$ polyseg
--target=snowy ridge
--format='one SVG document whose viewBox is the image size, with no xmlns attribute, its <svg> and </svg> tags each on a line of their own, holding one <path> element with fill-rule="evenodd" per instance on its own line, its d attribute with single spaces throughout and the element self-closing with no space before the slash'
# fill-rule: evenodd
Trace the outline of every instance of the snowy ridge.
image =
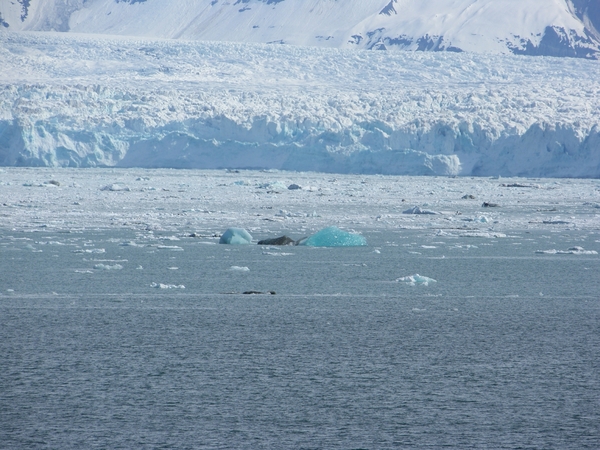
<svg viewBox="0 0 600 450">
<path fill-rule="evenodd" d="M 68 31 L 86 33 L 172 38 L 268 43 L 382 50 L 457 51 L 582 57 L 597 59 L 600 52 L 600 3 L 596 0 L 374 0 L 238 0 L 234 1 L 216 0 L 17 0 L 0 3 L 0 24 L 14 31 Z"/>
<path fill-rule="evenodd" d="M 349 173 L 587 177 L 600 177 L 600 67 L 596 61 L 565 59 L 443 53 L 403 53 L 368 52 L 271 45 L 100 38 L 87 36 L 0 32 L 0 148 L 0 165 L 162 167 L 189 168 L 260 168 Z"/>
</svg>

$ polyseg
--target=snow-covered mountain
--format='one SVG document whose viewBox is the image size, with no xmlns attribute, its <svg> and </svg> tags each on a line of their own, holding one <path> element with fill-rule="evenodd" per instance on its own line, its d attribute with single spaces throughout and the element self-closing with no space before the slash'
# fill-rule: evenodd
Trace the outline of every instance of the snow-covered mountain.
<svg viewBox="0 0 600 450">
<path fill-rule="evenodd" d="M 386 50 L 418 50 L 564 56 L 598 59 L 600 54 L 600 0 L 292 0 L 1 0 L 0 5 L 0 24 L 10 30 L 55 31 L 153 37 L 267 43 L 273 42 L 300 45 Z"/>
</svg>

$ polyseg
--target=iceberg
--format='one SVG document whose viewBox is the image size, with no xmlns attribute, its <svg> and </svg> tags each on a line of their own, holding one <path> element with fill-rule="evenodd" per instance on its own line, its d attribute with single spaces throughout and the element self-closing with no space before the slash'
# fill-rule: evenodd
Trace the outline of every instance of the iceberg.
<svg viewBox="0 0 600 450">
<path fill-rule="evenodd" d="M 245 244 L 250 244 L 252 240 L 252 236 L 244 229 L 240 228 L 228 228 L 225 232 L 221 237 L 219 241 L 220 244 L 230 244 L 234 245 Z"/>
<path fill-rule="evenodd" d="M 403 211 L 403 214 L 407 214 L 428 215 L 437 215 L 442 214 L 433 210 L 423 209 L 418 206 L 413 207 Z"/>
<path fill-rule="evenodd" d="M 365 238 L 359 234 L 349 233 L 342 230 L 334 226 L 332 226 L 321 230 L 309 237 L 299 241 L 298 245 L 317 247 L 339 247 L 362 246 L 366 246 L 367 242 Z"/>
<path fill-rule="evenodd" d="M 426 277 L 418 274 L 408 276 L 399 278 L 396 281 L 405 283 L 411 286 L 421 285 L 426 286 L 432 283 L 436 283 L 437 281 L 431 278 Z"/>
</svg>

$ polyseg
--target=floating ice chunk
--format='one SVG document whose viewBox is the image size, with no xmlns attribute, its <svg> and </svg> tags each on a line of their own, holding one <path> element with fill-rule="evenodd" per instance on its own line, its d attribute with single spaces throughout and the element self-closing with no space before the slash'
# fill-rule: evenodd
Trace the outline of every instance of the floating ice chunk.
<svg viewBox="0 0 600 450">
<path fill-rule="evenodd" d="M 405 283 L 411 286 L 421 285 L 426 286 L 432 283 L 436 283 L 437 281 L 431 278 L 426 277 L 418 274 L 413 275 L 399 278 L 396 281 Z"/>
<path fill-rule="evenodd" d="M 185 289 L 185 286 L 183 285 L 166 284 L 160 283 L 154 283 L 154 282 L 150 285 L 152 288 L 163 289 Z"/>
<path fill-rule="evenodd" d="M 362 246 L 366 246 L 367 242 L 365 238 L 359 234 L 350 233 L 343 231 L 336 227 L 332 226 L 321 230 L 315 234 L 298 242 L 298 245 L 317 247 Z"/>
<path fill-rule="evenodd" d="M 426 209 L 422 209 L 418 206 L 413 206 L 415 207 L 403 211 L 403 214 L 408 214 L 429 215 L 437 215 L 441 214 L 441 213 L 431 210 Z"/>
<path fill-rule="evenodd" d="M 164 249 L 174 251 L 181 251 L 185 250 L 181 247 L 177 246 L 162 245 L 158 245 L 157 248 L 160 249 Z"/>
<path fill-rule="evenodd" d="M 143 245 L 139 244 L 134 241 L 127 241 L 119 244 L 121 246 L 141 247 L 143 247 Z"/>
<path fill-rule="evenodd" d="M 491 220 L 485 216 L 480 216 L 472 218 L 467 218 L 461 219 L 464 221 L 470 222 L 487 223 L 491 222 Z"/>
<path fill-rule="evenodd" d="M 231 271 L 248 272 L 251 270 L 247 267 L 237 266 L 232 266 L 228 269 Z"/>
<path fill-rule="evenodd" d="M 128 191 L 132 190 L 128 187 L 124 185 L 115 183 L 115 184 L 106 185 L 99 190 L 106 191 Z"/>
<path fill-rule="evenodd" d="M 74 250 L 73 253 L 83 253 L 98 254 L 105 253 L 105 249 L 101 248 L 94 248 L 92 249 L 82 249 Z"/>
<path fill-rule="evenodd" d="M 229 228 L 221 237 L 219 241 L 220 244 L 228 244 L 235 245 L 246 244 L 250 244 L 252 240 L 252 236 L 244 229 L 240 228 Z"/>
<path fill-rule="evenodd" d="M 595 255 L 599 252 L 592 250 L 585 250 L 583 247 L 577 246 L 572 247 L 565 251 L 563 250 L 549 249 L 551 250 L 539 250 L 535 252 L 538 254 L 562 254 L 585 255 Z"/>
<path fill-rule="evenodd" d="M 94 269 L 101 270 L 119 270 L 123 269 L 123 266 L 119 264 L 112 265 L 107 265 L 100 263 L 101 264 L 96 264 L 94 267 Z"/>
<path fill-rule="evenodd" d="M 269 182 L 261 184 L 258 187 L 262 189 L 266 189 L 272 191 L 284 191 L 288 189 L 286 185 L 282 182 L 278 180 L 278 181 L 273 182 Z"/>
</svg>

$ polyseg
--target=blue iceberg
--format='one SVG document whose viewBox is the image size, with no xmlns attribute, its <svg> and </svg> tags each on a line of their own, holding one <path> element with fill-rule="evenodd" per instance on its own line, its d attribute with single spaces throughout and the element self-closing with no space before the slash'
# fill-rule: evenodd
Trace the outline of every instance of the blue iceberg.
<svg viewBox="0 0 600 450">
<path fill-rule="evenodd" d="M 245 229 L 239 228 L 228 228 L 225 232 L 221 237 L 219 243 L 222 244 L 230 244 L 234 245 L 245 244 L 251 244 L 252 237 Z"/>
<path fill-rule="evenodd" d="M 298 245 L 301 245 L 315 247 L 330 247 L 353 246 L 366 246 L 367 242 L 365 238 L 359 234 L 348 233 L 336 227 L 332 226 L 321 230 L 313 235 L 300 241 Z"/>
</svg>

